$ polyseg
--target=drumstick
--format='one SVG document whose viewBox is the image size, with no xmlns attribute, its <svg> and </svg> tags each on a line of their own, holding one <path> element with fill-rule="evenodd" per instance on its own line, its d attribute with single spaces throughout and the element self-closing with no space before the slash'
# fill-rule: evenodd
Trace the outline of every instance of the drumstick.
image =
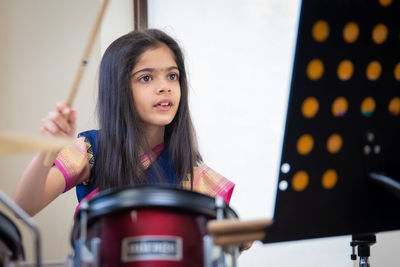
<svg viewBox="0 0 400 267">
<path fill-rule="evenodd" d="M 260 240 L 264 240 L 266 233 L 265 231 L 256 231 L 254 232 L 249 232 L 232 234 L 222 235 L 218 235 L 214 236 L 214 244 L 219 246 L 238 245 L 248 242 Z"/>
<path fill-rule="evenodd" d="M 33 152 L 42 150 L 43 151 L 48 151 L 60 149 L 72 143 L 75 140 L 71 138 L 56 137 L 36 135 L 31 135 L 18 133 L 6 132 L 0 132 L 0 155 L 7 155 L 12 154 Z"/>
<path fill-rule="evenodd" d="M 271 223 L 271 219 L 264 219 L 248 221 L 240 221 L 236 219 L 229 219 L 225 220 L 213 220 L 207 223 L 207 232 L 212 235 L 220 235 L 238 233 L 244 232 L 248 232 L 261 231 L 266 229 Z"/>
<path fill-rule="evenodd" d="M 109 0 L 104 0 L 100 9 L 98 13 L 93 27 L 91 32 L 90 37 L 87 43 L 82 57 L 74 80 L 71 88 L 69 94 L 66 104 L 71 107 L 74 101 L 80 82 L 85 70 L 88 63 L 89 57 L 94 44 L 94 42 L 96 39 L 97 34 L 100 28 L 102 20 L 103 19 L 106 8 L 109 2 Z"/>
<path fill-rule="evenodd" d="M 87 43 L 76 74 L 71 88 L 66 103 L 70 108 L 73 103 L 78 90 L 79 85 L 83 76 L 85 70 L 88 63 L 89 57 L 95 41 L 98 32 L 100 28 L 103 17 L 107 6 L 110 0 L 104 0 L 100 9 L 98 13 L 93 27 L 88 41 Z M 57 155 L 57 151 L 54 151 L 47 154 L 43 164 L 48 167 L 52 166 L 55 159 Z"/>
</svg>

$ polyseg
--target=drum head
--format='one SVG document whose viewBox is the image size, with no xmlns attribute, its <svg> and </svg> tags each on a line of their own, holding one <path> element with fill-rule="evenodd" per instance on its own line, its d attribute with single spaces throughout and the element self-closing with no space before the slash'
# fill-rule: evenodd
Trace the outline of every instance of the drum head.
<svg viewBox="0 0 400 267">
<path fill-rule="evenodd" d="M 90 221 L 98 217 L 116 212 L 120 212 L 128 209 L 132 209 L 150 207 L 171 208 L 187 212 L 200 213 L 215 218 L 216 216 L 216 210 L 215 199 L 206 195 L 186 190 L 160 186 L 150 185 L 152 186 L 136 186 L 117 189 L 111 189 L 102 191 L 94 198 L 89 201 L 88 220 Z M 237 214 L 228 206 L 226 205 L 224 209 L 224 214 L 225 218 L 238 218 Z M 81 211 L 79 211 L 78 218 L 79 218 Z"/>
<path fill-rule="evenodd" d="M 11 252 L 12 253 L 12 257 L 14 260 L 19 259 L 23 259 L 24 257 L 24 251 L 22 245 L 22 238 L 20 232 L 16 226 L 6 215 L 1 212 L 0 213 L 0 241 L 2 241 L 8 248 Z"/>
</svg>

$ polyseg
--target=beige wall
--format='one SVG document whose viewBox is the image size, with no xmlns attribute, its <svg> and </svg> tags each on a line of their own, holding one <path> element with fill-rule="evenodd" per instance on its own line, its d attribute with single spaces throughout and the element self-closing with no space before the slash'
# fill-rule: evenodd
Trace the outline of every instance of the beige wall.
<svg viewBox="0 0 400 267">
<path fill-rule="evenodd" d="M 40 119 L 53 109 L 56 101 L 66 99 L 88 36 L 101 3 L 101 0 L 0 0 L 0 130 L 9 130 L 30 133 L 39 133 Z M 132 0 L 127 0 L 112 1 L 107 11 L 102 31 L 94 46 L 89 64 L 84 76 L 73 107 L 77 110 L 78 116 L 77 126 L 78 132 L 96 127 L 95 112 L 96 86 L 98 68 L 102 52 L 112 39 L 132 29 L 133 22 Z M 74 189 L 57 199 L 41 212 L 34 217 L 41 231 L 43 254 L 44 261 L 62 259 L 72 250 L 69 241 L 75 207 L 77 204 Z M 10 196 L 23 170 L 33 154 L 0 157 L 0 189 Z M 33 260 L 32 240 L 31 235 L 22 224 L 18 223 L 18 227 L 22 231 L 28 262 Z M 4 207 L 0 203 L 0 210 L 5 211 Z"/>
</svg>

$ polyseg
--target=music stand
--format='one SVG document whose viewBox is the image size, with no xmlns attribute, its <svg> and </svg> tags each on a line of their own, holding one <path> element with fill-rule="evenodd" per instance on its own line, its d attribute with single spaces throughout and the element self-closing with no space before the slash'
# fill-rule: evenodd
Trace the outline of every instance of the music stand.
<svg viewBox="0 0 400 267">
<path fill-rule="evenodd" d="M 400 12 L 400 2 L 389 0 L 342 0 L 338 1 L 320 0 L 303 0 L 302 4 L 284 139 L 274 215 L 274 224 L 268 229 L 264 243 L 353 234 L 352 246 L 373 245 L 376 232 L 400 229 L 400 140 L 400 22 L 397 17 Z"/>
</svg>

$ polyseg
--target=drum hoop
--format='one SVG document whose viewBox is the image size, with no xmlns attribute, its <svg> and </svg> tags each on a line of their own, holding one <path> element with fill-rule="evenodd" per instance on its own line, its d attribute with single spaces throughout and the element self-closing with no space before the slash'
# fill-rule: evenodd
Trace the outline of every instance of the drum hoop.
<svg viewBox="0 0 400 267">
<path fill-rule="evenodd" d="M 170 208 L 195 213 L 200 213 L 215 218 L 216 214 L 215 199 L 209 196 L 196 192 L 164 186 L 156 185 L 144 185 L 140 186 L 132 186 L 116 189 L 109 189 L 102 191 L 95 197 L 89 201 L 88 220 L 89 222 L 101 216 L 134 208 L 145 208 L 149 207 L 160 208 Z M 228 218 L 238 218 L 238 216 L 234 210 L 227 205 L 224 207 L 224 216 Z M 76 217 L 79 221 L 81 211 L 80 210 Z"/>
<path fill-rule="evenodd" d="M 88 225 L 90 225 L 103 216 L 125 211 L 135 208 L 164 208 L 169 210 L 173 209 L 180 212 L 185 212 L 201 214 L 209 217 L 216 218 L 216 214 L 215 199 L 209 196 L 199 193 L 182 189 L 173 188 L 169 186 L 153 185 L 144 185 L 140 186 L 132 186 L 116 189 L 109 189 L 102 191 L 95 197 L 88 201 L 89 206 L 88 211 Z M 83 210 L 79 210 L 76 216 L 70 239 L 73 248 L 76 240 L 78 240 L 80 232 L 80 215 Z M 234 210 L 227 205 L 224 206 L 224 218 L 239 218 Z M 192 202 L 202 205 L 193 206 Z M 176 198 L 171 198 L 172 194 Z M 186 201 L 190 198 L 191 202 Z M 131 196 L 134 191 L 134 197 Z M 118 195 L 118 199 L 114 196 Z M 121 203 L 121 195 L 123 200 Z"/>
</svg>

